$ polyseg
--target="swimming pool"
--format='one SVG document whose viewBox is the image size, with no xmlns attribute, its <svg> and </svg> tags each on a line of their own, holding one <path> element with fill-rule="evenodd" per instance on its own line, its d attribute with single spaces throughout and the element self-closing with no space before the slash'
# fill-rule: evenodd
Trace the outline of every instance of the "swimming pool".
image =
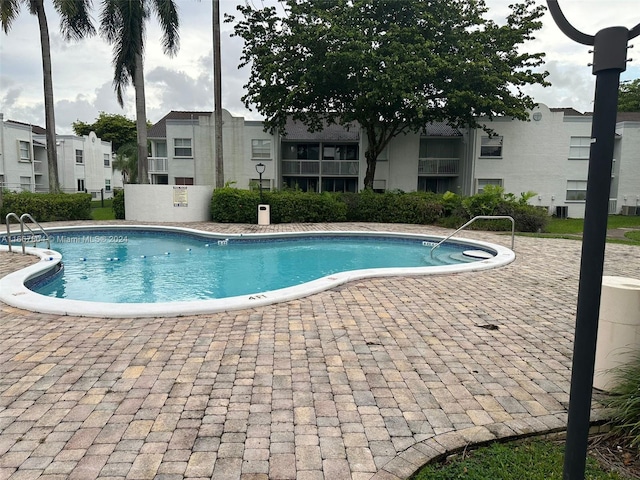
<svg viewBox="0 0 640 480">
<path fill-rule="evenodd" d="M 124 226 L 48 229 L 52 242 L 50 251 L 36 249 L 42 260 L 37 264 L 0 280 L 0 300 L 15 306 L 48 313 L 97 316 L 135 317 L 144 316 L 175 316 L 253 307 L 305 296 L 355 279 L 375 276 L 433 274 L 485 269 L 509 263 L 515 257 L 512 251 L 497 245 L 461 240 L 447 242 L 430 254 L 431 248 L 440 238 L 412 234 L 357 232 L 329 232 L 219 235 L 183 228 Z M 488 252 L 491 259 L 478 259 L 464 254 L 470 249 Z"/>
</svg>

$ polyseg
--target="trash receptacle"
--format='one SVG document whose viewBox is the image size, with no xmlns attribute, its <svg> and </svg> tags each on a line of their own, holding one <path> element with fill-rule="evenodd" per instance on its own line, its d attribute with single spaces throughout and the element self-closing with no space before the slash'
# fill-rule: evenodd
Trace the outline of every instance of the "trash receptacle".
<svg viewBox="0 0 640 480">
<path fill-rule="evenodd" d="M 602 282 L 601 304 L 600 306 L 593 387 L 607 391 L 615 385 L 615 376 L 611 369 L 629 362 L 640 348 L 640 280 L 632 278 L 609 276 L 604 276 Z"/>
<path fill-rule="evenodd" d="M 267 204 L 259 204 L 258 207 L 258 225 L 270 225 L 270 206 Z"/>
</svg>

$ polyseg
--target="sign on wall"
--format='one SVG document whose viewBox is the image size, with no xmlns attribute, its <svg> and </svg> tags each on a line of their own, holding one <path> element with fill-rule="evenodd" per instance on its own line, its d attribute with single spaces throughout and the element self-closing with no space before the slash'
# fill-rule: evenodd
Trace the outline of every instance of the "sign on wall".
<svg viewBox="0 0 640 480">
<path fill-rule="evenodd" d="M 188 195 L 186 186 L 173 186 L 173 207 L 188 207 Z"/>
</svg>

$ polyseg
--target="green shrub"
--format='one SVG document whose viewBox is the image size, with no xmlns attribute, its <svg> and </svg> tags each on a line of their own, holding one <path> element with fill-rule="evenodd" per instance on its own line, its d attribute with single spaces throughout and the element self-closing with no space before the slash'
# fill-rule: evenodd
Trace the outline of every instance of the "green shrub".
<svg viewBox="0 0 640 480">
<path fill-rule="evenodd" d="M 211 214 L 213 222 L 226 223 L 246 223 L 253 224 L 257 223 L 257 206 L 259 203 L 259 193 L 254 191 L 238 189 L 226 186 L 223 188 L 215 189 L 213 193 L 211 204 Z"/>
<path fill-rule="evenodd" d="M 632 446 L 640 446 L 640 354 L 635 353 L 632 357 L 630 361 L 617 367 L 612 370 L 613 380 L 613 386 L 610 391 L 610 395 L 605 403 L 612 410 L 611 421 L 613 425 L 613 430 L 625 436 L 630 442 Z"/>
<path fill-rule="evenodd" d="M 297 190 L 284 190 L 282 191 L 269 191 L 263 192 L 263 203 L 270 205 L 270 211 L 271 223 L 300 223 L 341 222 L 346 220 L 347 207 L 338 195 L 329 193 L 307 193 Z M 223 223 L 257 223 L 257 210 L 260 200 L 259 192 L 226 187 L 214 190 L 211 205 L 211 213 L 213 221 Z"/>
<path fill-rule="evenodd" d="M 347 206 L 347 221 L 394 223 L 425 224 L 432 224 L 443 214 L 444 210 L 441 196 L 432 193 L 418 192 L 407 193 L 399 191 L 380 193 L 376 193 L 370 190 L 365 190 L 358 194 L 342 194 L 343 201 Z"/>
<path fill-rule="evenodd" d="M 346 221 L 347 215 L 347 207 L 338 195 L 327 192 L 323 193 L 307 193 L 296 190 L 285 190 L 277 192 L 269 192 L 265 197 L 265 201 L 270 204 L 272 223 L 312 223 L 335 222 L 342 222 Z"/>
<path fill-rule="evenodd" d="M 125 204 L 124 189 L 118 189 L 114 190 L 114 194 L 112 203 L 112 207 L 116 219 L 125 219 Z"/>
<path fill-rule="evenodd" d="M 522 193 L 519 198 L 510 193 L 505 194 L 503 187 L 487 185 L 481 193 L 467 197 L 460 197 L 450 192 L 443 195 L 444 208 L 447 215 L 437 221 L 438 225 L 450 228 L 458 228 L 471 219 L 477 216 L 496 215 L 505 215 L 514 218 L 516 231 L 523 232 L 538 232 L 543 230 L 548 223 L 549 217 L 546 209 L 529 205 L 528 200 L 536 194 L 532 192 Z M 495 231 L 511 231 L 511 222 L 507 220 L 478 220 L 467 228 L 473 229 Z"/>
<path fill-rule="evenodd" d="M 20 193 L 8 192 L 3 193 L 3 202 L 1 213 L 3 220 L 9 212 L 15 213 L 18 217 L 25 213 L 29 214 L 38 222 L 58 221 L 81 220 L 91 219 L 91 194 L 79 193 L 70 194 L 60 193 L 56 194 L 23 192 Z"/>
<path fill-rule="evenodd" d="M 268 191 L 263 193 L 263 201 L 270 205 L 271 223 L 341 222 L 345 221 L 360 222 L 424 224 L 437 224 L 456 229 L 476 215 L 510 215 L 514 217 L 517 231 L 537 232 L 543 228 L 548 218 L 545 211 L 529 205 L 527 201 L 531 193 L 523 194 L 519 199 L 511 194 L 505 194 L 500 187 L 489 187 L 483 193 L 469 197 L 462 197 L 450 192 L 440 195 L 434 193 L 397 191 L 378 193 L 368 190 L 357 193 L 314 193 L 297 190 Z M 260 194 L 254 190 L 242 190 L 226 187 L 214 190 L 211 206 L 212 221 L 224 223 L 257 223 L 257 209 Z M 475 222 L 471 228 L 494 230 L 511 230 L 511 224 L 509 220 L 499 221 L 492 220 Z"/>
</svg>

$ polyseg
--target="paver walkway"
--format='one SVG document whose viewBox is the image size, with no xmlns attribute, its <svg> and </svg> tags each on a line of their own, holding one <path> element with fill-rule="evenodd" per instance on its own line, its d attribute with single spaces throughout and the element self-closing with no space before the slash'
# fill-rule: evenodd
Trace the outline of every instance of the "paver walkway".
<svg viewBox="0 0 640 480">
<path fill-rule="evenodd" d="M 515 263 L 495 270 L 446 276 L 396 277 L 357 281 L 305 298 L 266 307 L 199 316 L 123 320 L 69 317 L 34 313 L 0 304 L 0 479 L 183 479 L 403 479 L 437 454 L 477 441 L 565 428 L 581 242 L 577 241 L 517 237 Z M 364 224 L 281 225 L 261 227 L 244 225 L 191 224 L 197 228 L 229 232 L 301 230 L 394 230 L 440 234 L 448 232 L 434 227 Z M 638 277 L 640 248 L 608 244 L 605 274 Z M 0 275 L 28 263 L 24 256 L 0 253 Z M 466 231 L 461 235 L 509 245 L 509 236 Z"/>
</svg>

